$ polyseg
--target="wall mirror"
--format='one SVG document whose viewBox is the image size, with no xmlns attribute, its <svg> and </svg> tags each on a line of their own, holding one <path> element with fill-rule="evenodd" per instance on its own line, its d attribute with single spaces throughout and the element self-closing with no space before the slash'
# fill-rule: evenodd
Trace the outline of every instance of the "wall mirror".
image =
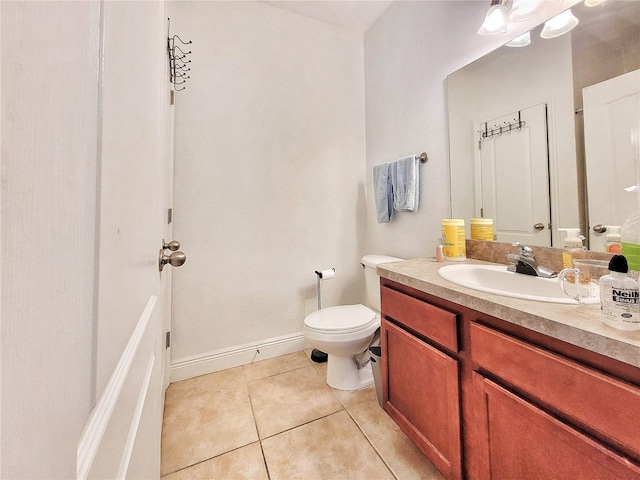
<svg viewBox="0 0 640 480">
<path fill-rule="evenodd" d="M 565 234 L 561 228 L 580 228 L 590 249 L 603 251 L 607 226 L 621 225 L 636 208 L 637 190 L 640 179 L 640 24 L 640 2 L 632 0 L 610 0 L 596 7 L 588 7 L 581 1 L 570 9 L 579 22 L 573 30 L 555 38 L 541 39 L 542 24 L 529 32 L 530 43 L 522 47 L 503 46 L 448 76 L 449 128 L 452 217 L 468 219 L 474 217 L 493 218 L 497 240 L 507 242 L 519 241 L 526 244 L 561 247 Z"/>
</svg>

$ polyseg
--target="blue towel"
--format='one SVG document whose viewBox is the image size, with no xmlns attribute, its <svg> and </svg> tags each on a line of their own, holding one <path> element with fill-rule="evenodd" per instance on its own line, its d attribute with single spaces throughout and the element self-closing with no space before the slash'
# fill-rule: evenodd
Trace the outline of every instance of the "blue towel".
<svg viewBox="0 0 640 480">
<path fill-rule="evenodd" d="M 393 214 L 393 200 L 392 185 L 390 173 L 390 166 L 389 162 L 384 164 L 373 166 L 373 178 L 375 201 L 378 223 L 386 223 L 390 221 Z"/>
<path fill-rule="evenodd" d="M 419 159 L 415 154 L 401 159 L 391 163 L 391 176 L 393 195 L 393 209 L 400 211 L 406 211 L 415 212 L 418 210 L 419 198 Z"/>
</svg>

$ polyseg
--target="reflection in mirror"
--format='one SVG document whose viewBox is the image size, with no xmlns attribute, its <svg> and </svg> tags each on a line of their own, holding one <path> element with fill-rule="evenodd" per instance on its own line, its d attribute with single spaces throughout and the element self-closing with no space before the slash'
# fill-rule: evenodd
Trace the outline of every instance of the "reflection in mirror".
<svg viewBox="0 0 640 480">
<path fill-rule="evenodd" d="M 561 247 L 564 235 L 557 228 L 579 227 L 591 250 L 603 250 L 606 233 L 596 225 L 621 225 L 636 207 L 636 194 L 631 187 L 640 181 L 639 123 L 640 113 L 640 2 L 632 0 L 610 0 L 596 7 L 587 7 L 581 2 L 571 7 L 580 24 L 568 33 L 552 39 L 541 39 L 541 25 L 530 32 L 530 44 L 519 48 L 503 46 L 449 76 L 448 81 L 452 217 L 466 219 L 477 217 L 493 218 L 497 240 L 506 242 L 519 241 L 526 244 Z"/>
</svg>

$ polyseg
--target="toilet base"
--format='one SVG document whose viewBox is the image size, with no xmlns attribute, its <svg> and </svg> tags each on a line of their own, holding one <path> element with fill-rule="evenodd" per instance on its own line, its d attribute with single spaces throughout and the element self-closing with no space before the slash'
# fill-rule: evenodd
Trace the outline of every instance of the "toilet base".
<svg viewBox="0 0 640 480">
<path fill-rule="evenodd" d="M 361 389 L 373 384 L 374 380 L 370 362 L 362 368 L 358 370 L 355 360 L 352 356 L 346 357 L 341 357 L 329 354 L 327 366 L 327 384 L 334 389 L 350 391 Z"/>
</svg>

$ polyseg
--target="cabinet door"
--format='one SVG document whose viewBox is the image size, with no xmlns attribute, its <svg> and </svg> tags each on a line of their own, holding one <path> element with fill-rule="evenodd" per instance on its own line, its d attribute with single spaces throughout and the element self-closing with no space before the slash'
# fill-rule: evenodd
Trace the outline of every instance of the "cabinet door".
<svg viewBox="0 0 640 480">
<path fill-rule="evenodd" d="M 480 479 L 523 479 L 527 478 L 560 480 L 591 479 L 640 479 L 640 468 L 599 443 L 564 424 L 523 399 L 474 372 L 473 380 L 475 404 L 475 414 L 480 442 L 478 446 L 480 471 L 474 477 Z"/>
<path fill-rule="evenodd" d="M 482 368 L 539 404 L 552 406 L 554 411 L 571 423 L 585 429 L 640 461 L 640 429 L 639 425 L 640 399 L 640 389 L 583 365 L 472 321 L 470 327 L 471 351 L 472 359 Z"/>
<path fill-rule="evenodd" d="M 454 359 L 425 343 L 383 318 L 382 325 L 383 368 L 383 390 L 385 410 L 422 451 L 447 478 L 452 479 L 461 478 L 461 458 L 458 362 Z"/>
</svg>

